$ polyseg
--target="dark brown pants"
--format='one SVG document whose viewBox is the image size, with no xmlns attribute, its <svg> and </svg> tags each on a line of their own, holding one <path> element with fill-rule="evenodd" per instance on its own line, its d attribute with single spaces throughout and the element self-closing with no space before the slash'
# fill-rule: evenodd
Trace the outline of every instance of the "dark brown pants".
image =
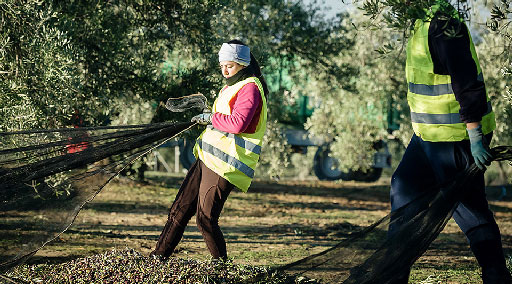
<svg viewBox="0 0 512 284">
<path fill-rule="evenodd" d="M 182 237 L 187 224 L 194 214 L 196 214 L 196 222 L 199 229 L 213 258 L 226 258 L 227 256 L 225 240 L 218 224 L 219 217 L 225 202 L 234 186 L 226 180 L 205 166 L 202 161 L 197 160 L 190 168 L 169 211 L 168 219 L 158 241 L 155 249 L 152 254 L 166 257 L 170 256 L 180 241 Z"/>
</svg>

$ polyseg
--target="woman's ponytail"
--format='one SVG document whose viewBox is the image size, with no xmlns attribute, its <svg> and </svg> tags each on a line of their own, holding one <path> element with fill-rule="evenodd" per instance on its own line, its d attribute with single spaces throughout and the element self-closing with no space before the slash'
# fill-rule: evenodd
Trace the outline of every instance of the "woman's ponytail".
<svg viewBox="0 0 512 284">
<path fill-rule="evenodd" d="M 263 75 L 262 74 L 258 61 L 257 61 L 251 51 L 250 55 L 251 57 L 251 61 L 250 65 L 252 65 L 254 72 L 255 77 L 257 77 L 260 81 L 262 85 L 264 93 L 264 95 L 266 99 L 268 98 L 268 94 L 269 92 L 268 87 Z"/>
</svg>

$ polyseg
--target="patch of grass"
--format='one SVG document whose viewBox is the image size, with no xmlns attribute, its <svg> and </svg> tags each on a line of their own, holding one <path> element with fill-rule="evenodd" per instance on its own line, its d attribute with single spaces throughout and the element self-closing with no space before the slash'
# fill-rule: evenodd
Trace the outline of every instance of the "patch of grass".
<svg viewBox="0 0 512 284">
<path fill-rule="evenodd" d="M 450 283 L 480 284 L 482 280 L 480 276 L 480 270 L 477 268 L 461 268 L 455 269 L 448 267 L 443 268 L 445 269 L 438 269 L 417 267 L 413 267 L 409 281 L 409 283 L 427 284 Z"/>
<path fill-rule="evenodd" d="M 261 259 L 265 259 L 269 265 L 273 266 L 272 260 L 307 257 L 309 254 L 307 246 L 293 246 L 287 249 L 282 249 L 270 251 L 262 251 L 254 250 L 246 251 L 241 253 L 236 256 L 237 259 L 244 259 L 248 263 L 252 263 L 259 262 Z"/>
</svg>

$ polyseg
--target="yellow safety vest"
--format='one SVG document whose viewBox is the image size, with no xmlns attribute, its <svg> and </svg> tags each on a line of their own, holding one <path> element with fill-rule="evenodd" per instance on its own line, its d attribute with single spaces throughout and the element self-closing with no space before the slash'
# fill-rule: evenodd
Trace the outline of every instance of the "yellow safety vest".
<svg viewBox="0 0 512 284">
<path fill-rule="evenodd" d="M 231 115 L 231 109 L 229 103 L 237 94 L 243 86 L 249 83 L 255 83 L 259 89 L 262 99 L 262 108 L 260 114 L 259 121 L 255 133 L 245 133 L 235 134 L 224 132 L 214 128 L 210 124 L 207 128 L 197 139 L 194 149 L 194 155 L 199 159 L 210 169 L 224 178 L 244 192 L 247 192 L 253 178 L 255 169 L 259 159 L 263 137 L 266 129 L 267 113 L 267 106 L 266 101 L 261 83 L 257 77 L 250 77 L 229 87 L 227 87 L 221 90 L 212 108 L 213 112 L 218 112 L 227 115 Z"/>
<path fill-rule="evenodd" d="M 407 47 L 406 74 L 408 83 L 408 92 L 407 97 L 411 112 L 411 118 L 413 129 L 416 135 L 425 141 L 439 142 L 444 141 L 460 141 L 469 138 L 467 132 L 465 123 L 461 121 L 459 113 L 460 105 L 456 99 L 451 86 L 451 76 L 434 74 L 434 67 L 428 43 L 428 32 L 431 20 L 436 11 L 440 9 L 440 4 L 433 6 L 427 13 L 427 18 L 416 20 L 412 36 L 409 40 Z M 491 133 L 495 128 L 495 116 L 487 95 L 487 111 L 481 120 L 483 134 Z M 483 76 L 472 39 L 470 34 L 470 49 L 478 71 L 478 80 L 483 81 Z M 460 20 L 458 15 L 454 9 L 453 16 Z"/>
</svg>

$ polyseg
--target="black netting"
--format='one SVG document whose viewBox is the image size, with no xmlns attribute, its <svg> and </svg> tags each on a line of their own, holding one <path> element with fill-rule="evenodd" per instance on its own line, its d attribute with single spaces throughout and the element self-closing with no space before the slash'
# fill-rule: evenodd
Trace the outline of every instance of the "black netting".
<svg viewBox="0 0 512 284">
<path fill-rule="evenodd" d="M 160 123 L 144 125 L 38 130 L 0 133 L 0 274 L 21 263 L 47 243 L 55 238 L 69 227 L 84 204 L 93 199 L 109 181 L 128 165 L 151 150 L 191 127 L 194 123 Z M 351 236 L 328 250 L 278 268 L 282 272 L 295 276 L 301 275 L 328 283 L 390 283 L 407 273 L 407 269 L 421 256 L 443 229 L 458 204 L 457 198 L 462 192 L 469 177 L 479 170 L 473 165 L 453 179 L 450 183 L 440 185 L 441 190 L 422 196 L 367 228 Z M 491 149 L 496 161 L 512 160 L 512 147 L 501 146 Z M 254 282 L 267 275 L 254 277 L 248 282 Z"/>
<path fill-rule="evenodd" d="M 50 241 L 54 239 L 69 227 L 84 204 L 93 199 L 109 181 L 127 166 L 156 147 L 175 137 L 195 124 L 188 123 L 162 123 L 142 125 L 36 130 L 0 133 L 0 274 L 21 263 Z"/>
<path fill-rule="evenodd" d="M 444 228 L 458 204 L 458 196 L 464 193 L 466 183 L 470 177 L 480 171 L 474 164 L 455 177 L 449 183 L 437 186 L 440 190 L 421 196 L 405 206 L 381 219 L 372 225 L 352 235 L 335 246 L 322 252 L 278 268 L 276 270 L 292 275 L 290 282 L 293 283 L 298 276 L 303 276 L 326 283 L 377 284 L 395 283 L 398 279 L 407 275 L 409 267 L 423 254 Z M 512 160 L 512 146 L 500 146 L 492 149 L 493 156 L 496 161 Z M 246 283 L 256 283 L 262 275 L 251 279 Z"/>
</svg>

